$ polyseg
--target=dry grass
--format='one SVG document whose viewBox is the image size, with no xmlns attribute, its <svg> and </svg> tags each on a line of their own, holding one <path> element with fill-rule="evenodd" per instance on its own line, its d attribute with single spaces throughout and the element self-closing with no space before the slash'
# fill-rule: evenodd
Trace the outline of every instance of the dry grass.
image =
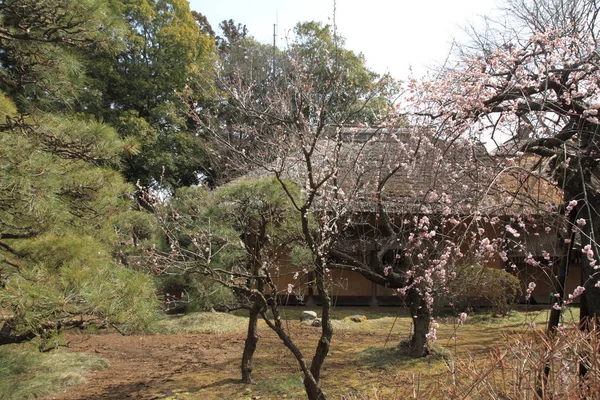
<svg viewBox="0 0 600 400">
<path fill-rule="evenodd" d="M 215 312 L 200 312 L 184 315 L 170 316 L 156 322 L 153 328 L 154 333 L 164 334 L 202 333 L 217 334 L 242 331 L 246 329 L 247 322 L 246 318 L 225 313 Z"/>
<path fill-rule="evenodd" d="M 0 398 L 6 400 L 13 399 L 17 400 L 38 398 L 50 392 L 59 392 L 67 387 L 85 382 L 85 375 L 90 371 L 104 369 L 109 364 L 103 359 L 86 354 L 74 354 L 67 351 L 57 350 L 47 353 L 40 353 L 32 343 L 20 345 L 7 345 L 0 347 Z"/>
<path fill-rule="evenodd" d="M 597 353 L 600 348 L 600 332 L 597 326 L 591 327 L 589 331 L 581 332 L 576 324 L 563 326 L 552 334 L 539 330 L 535 331 L 515 332 L 505 336 L 507 345 L 496 347 L 485 360 L 478 360 L 468 355 L 456 358 L 452 383 L 447 383 L 442 389 L 447 399 L 526 399 L 539 400 L 562 399 L 600 399 L 600 358 Z M 578 373 L 579 366 L 584 364 L 588 371 L 583 382 Z"/>
</svg>

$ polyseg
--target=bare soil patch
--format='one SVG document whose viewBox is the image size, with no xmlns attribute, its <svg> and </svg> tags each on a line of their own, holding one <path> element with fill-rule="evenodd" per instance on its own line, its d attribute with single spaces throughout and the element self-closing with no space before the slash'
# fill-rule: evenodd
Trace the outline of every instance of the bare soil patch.
<svg viewBox="0 0 600 400">
<path fill-rule="evenodd" d="M 107 369 L 89 374 L 87 383 L 51 397 L 57 399 L 154 399 L 167 397 L 173 394 L 178 380 L 182 375 L 202 370 L 209 366 L 213 367 L 224 366 L 238 357 L 243 346 L 243 335 L 235 334 L 181 334 L 159 335 L 141 335 L 123 336 L 117 333 L 89 334 L 78 334 L 70 333 L 68 337 L 69 347 L 73 352 L 89 352 L 108 360 L 110 364 Z"/>
</svg>

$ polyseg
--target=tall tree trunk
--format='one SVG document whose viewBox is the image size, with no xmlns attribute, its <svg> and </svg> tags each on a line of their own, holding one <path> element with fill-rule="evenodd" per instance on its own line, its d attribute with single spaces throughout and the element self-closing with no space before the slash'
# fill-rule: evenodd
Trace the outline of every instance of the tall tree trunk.
<svg viewBox="0 0 600 400">
<path fill-rule="evenodd" d="M 594 269 L 584 255 L 582 260 L 581 273 L 581 284 L 585 289 L 582 295 L 580 311 L 580 319 L 582 323 L 589 323 L 592 318 L 594 318 L 598 321 L 600 314 L 600 288 L 596 287 L 595 285 L 600 278 L 599 271 Z M 596 251 L 599 247 L 593 246 L 595 254 L 599 254 Z M 596 234 L 600 235 L 600 228 Z"/>
<path fill-rule="evenodd" d="M 582 192 L 584 196 L 583 204 L 579 208 L 577 217 L 582 218 L 587 222 L 582 228 L 581 241 L 581 245 L 584 250 L 588 244 L 593 252 L 592 259 L 598 262 L 600 254 L 600 246 L 597 245 L 600 240 L 600 221 L 596 217 L 596 213 L 600 206 L 600 194 L 597 187 L 595 187 L 589 182 L 584 182 L 585 184 L 574 184 L 568 187 L 569 190 L 565 190 L 565 200 L 578 198 Z M 580 330 L 586 330 L 590 327 L 593 318 L 597 324 L 600 318 L 600 288 L 595 285 L 600 280 L 600 271 L 595 269 L 591 264 L 585 251 L 582 256 L 581 269 L 581 286 L 585 288 L 580 300 Z M 579 374 L 584 382 L 587 369 L 582 361 L 579 365 Z M 586 180 L 590 179 L 584 168 L 582 175 Z M 582 181 L 574 181 L 579 183 Z"/>
<path fill-rule="evenodd" d="M 410 342 L 409 355 L 415 358 L 424 357 L 427 353 L 426 344 L 427 346 L 427 334 L 429 333 L 430 321 L 430 311 L 423 297 L 415 288 L 409 290 L 408 294 L 409 306 L 413 323 L 414 331 Z"/>
<path fill-rule="evenodd" d="M 581 296 L 580 305 L 580 329 L 587 332 L 592 326 L 600 321 L 600 288 L 595 286 L 596 282 L 600 279 L 599 272 L 592 267 L 585 253 L 582 258 L 581 273 L 581 285 L 586 289 Z M 586 387 L 585 379 L 588 369 L 582 360 L 579 364 L 579 374 L 581 378 L 582 390 Z M 593 245 L 593 241 L 582 237 L 582 245 L 591 244 L 594 250 L 595 258 L 598 259 L 598 246 Z M 592 227 L 594 228 L 592 232 L 596 238 L 600 238 L 600 221 Z"/>
<path fill-rule="evenodd" d="M 581 241 L 582 248 L 589 244 L 594 255 L 593 259 L 599 262 L 600 250 L 600 221 L 597 216 L 600 208 L 600 188 L 598 184 L 598 171 L 600 167 L 596 157 L 600 149 L 600 144 L 598 140 L 598 125 L 589 121 L 585 117 L 575 120 L 580 138 L 578 159 L 570 161 L 573 167 L 565 169 L 559 168 L 556 175 L 559 184 L 564 190 L 564 201 L 569 202 L 577 199 L 577 218 L 582 219 L 586 222 L 582 228 Z M 581 299 L 580 319 L 583 324 L 592 317 L 596 318 L 600 317 L 600 288 L 595 286 L 600 277 L 600 271 L 594 269 L 590 264 L 585 252 L 582 257 L 581 276 L 581 284 L 585 289 Z"/>
<path fill-rule="evenodd" d="M 596 318 L 600 317 L 600 288 L 595 286 L 600 278 L 600 271 L 591 266 L 586 254 L 582 254 L 581 277 L 581 284 L 585 289 L 582 295 L 581 302 L 580 319 L 583 324 L 591 318 Z M 600 254 L 600 248 L 597 244 L 600 239 L 600 222 L 595 214 L 600 207 L 600 193 L 587 191 L 586 203 L 579 209 L 578 218 L 586 219 L 587 223 L 583 228 L 584 234 L 581 235 L 581 244 L 584 249 L 586 245 L 590 245 L 594 255 L 594 259 L 598 261 Z"/>
</svg>

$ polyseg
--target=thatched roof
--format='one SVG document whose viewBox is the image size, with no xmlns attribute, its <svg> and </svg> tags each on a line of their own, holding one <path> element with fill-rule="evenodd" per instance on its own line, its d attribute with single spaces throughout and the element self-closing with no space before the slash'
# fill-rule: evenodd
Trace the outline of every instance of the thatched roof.
<svg viewBox="0 0 600 400">
<path fill-rule="evenodd" d="M 431 130 L 416 128 L 387 129 L 380 128 L 344 127 L 340 129 L 331 129 L 311 147 L 297 138 L 290 140 L 289 145 L 276 159 L 248 173 L 244 179 L 256 179 L 271 175 L 276 171 L 281 177 L 291 180 L 305 189 L 308 172 L 303 150 L 312 149 L 310 159 L 314 180 L 319 181 L 333 174 L 327 186 L 336 186 L 341 192 L 352 210 L 358 212 L 377 212 L 378 187 L 382 186 L 381 195 L 382 203 L 386 211 L 401 214 L 443 213 L 462 214 L 504 214 L 522 211 L 525 206 L 533 210 L 537 201 L 556 201 L 557 197 L 548 183 L 538 183 L 539 190 L 534 193 L 529 186 L 527 192 L 523 191 L 525 186 L 521 175 L 517 171 L 503 170 L 504 162 L 497 157 L 489 155 L 482 144 L 437 137 Z M 322 188 L 322 207 L 326 204 L 325 199 L 331 188 Z M 515 200 L 510 204 L 505 203 L 508 195 Z"/>
</svg>

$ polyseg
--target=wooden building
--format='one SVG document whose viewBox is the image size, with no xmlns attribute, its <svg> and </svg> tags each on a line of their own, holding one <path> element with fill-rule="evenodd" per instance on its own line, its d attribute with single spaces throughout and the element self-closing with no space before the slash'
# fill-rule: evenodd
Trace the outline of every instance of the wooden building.
<svg viewBox="0 0 600 400">
<path fill-rule="evenodd" d="M 486 261 L 486 267 L 504 269 L 519 276 L 523 282 L 523 293 L 529 282 L 537 283 L 531 301 L 542 303 L 553 302 L 559 268 L 564 256 L 564 221 L 545 209 L 552 207 L 559 208 L 562 201 L 559 190 L 538 175 L 526 173 L 538 161 L 530 157 L 510 157 L 505 154 L 489 154 L 483 147 L 449 138 L 435 137 L 427 128 L 415 133 L 413 128 L 396 129 L 344 127 L 335 131 L 336 140 L 322 138 L 316 147 L 317 173 L 327 171 L 330 152 L 336 151 L 339 189 L 351 193 L 348 197 L 350 223 L 339 245 L 366 265 L 382 264 L 387 256 L 381 254 L 383 243 L 391 238 L 382 236 L 381 213 L 398 229 L 393 233 L 399 238 L 397 250 L 385 243 L 391 257 L 398 256 L 405 239 L 401 227 L 404 221 L 425 216 L 432 221 L 453 216 L 467 226 L 461 234 L 476 226 L 476 237 L 498 238 L 507 236 L 505 227 L 512 224 L 517 231 L 502 254 Z M 359 270 L 331 268 L 331 291 L 336 305 L 402 305 L 402 299 L 395 290 L 373 283 Z M 310 271 L 301 271 L 285 258 L 273 273 L 283 302 L 289 304 L 309 304 L 315 301 Z M 276 165 L 281 176 L 296 182 L 301 186 L 306 167 L 290 153 Z M 566 282 L 567 292 L 580 284 L 580 259 L 574 250 Z M 258 179 L 266 174 L 259 169 L 248 174 L 244 179 Z M 326 212 L 329 205 L 324 201 L 316 203 L 317 212 Z M 449 228 L 441 234 L 456 235 Z M 467 253 L 470 246 L 466 241 L 462 246 Z"/>
</svg>

